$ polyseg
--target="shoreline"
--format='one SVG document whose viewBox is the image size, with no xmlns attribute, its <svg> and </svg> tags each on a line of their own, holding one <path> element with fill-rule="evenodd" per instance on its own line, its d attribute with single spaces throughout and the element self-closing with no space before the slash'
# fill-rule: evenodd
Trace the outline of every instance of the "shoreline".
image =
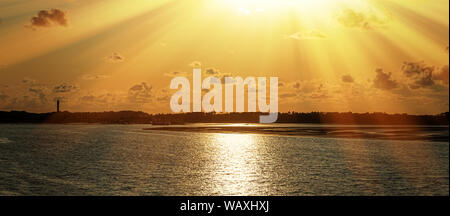
<svg viewBox="0 0 450 216">
<path fill-rule="evenodd" d="M 335 138 L 369 139 L 390 140 L 419 141 L 444 142 L 449 142 L 449 128 L 444 126 L 440 127 L 435 126 L 419 127 L 378 127 L 374 126 L 358 127 L 341 127 L 337 126 L 323 127 L 273 127 L 267 126 L 263 127 L 259 126 L 231 126 L 226 127 L 222 126 L 204 126 L 202 127 L 163 127 L 145 128 L 142 130 L 151 131 L 189 132 L 189 133 L 242 134 L 275 135 L 301 137 L 312 137 Z"/>
</svg>

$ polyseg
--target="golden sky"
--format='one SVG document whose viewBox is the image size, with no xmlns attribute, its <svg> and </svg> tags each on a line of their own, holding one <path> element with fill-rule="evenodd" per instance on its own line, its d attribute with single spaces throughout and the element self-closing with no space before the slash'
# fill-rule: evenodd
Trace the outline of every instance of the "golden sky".
<svg viewBox="0 0 450 216">
<path fill-rule="evenodd" d="M 169 100 L 172 92 L 169 88 L 170 80 L 175 76 L 192 74 L 192 66 L 201 66 L 205 74 L 220 76 L 277 76 L 280 81 L 280 111 L 336 111 L 434 114 L 449 111 L 449 52 L 449 0 L 195 0 L 0 0 L 0 110 L 25 110 L 35 112 L 54 112 L 56 98 L 63 99 L 62 110 L 79 111 L 140 110 L 151 113 L 170 113 Z"/>
</svg>

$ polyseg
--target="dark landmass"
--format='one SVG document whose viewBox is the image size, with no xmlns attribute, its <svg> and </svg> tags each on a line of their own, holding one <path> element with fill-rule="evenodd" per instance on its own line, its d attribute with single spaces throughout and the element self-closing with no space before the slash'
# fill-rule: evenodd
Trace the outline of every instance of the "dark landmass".
<svg viewBox="0 0 450 216">
<path fill-rule="evenodd" d="M 153 119 L 152 115 L 142 112 L 129 111 L 113 112 L 100 112 L 92 113 L 88 112 L 82 113 L 60 112 L 48 113 L 30 113 L 22 111 L 13 111 L 9 112 L 0 112 L 0 123 L 40 123 L 57 124 L 80 123 L 89 123 L 112 124 L 151 124 Z"/>
<path fill-rule="evenodd" d="M 197 123 L 258 123 L 261 113 L 231 113 L 227 114 L 207 113 L 160 114 L 154 115 L 142 112 L 129 111 L 113 112 L 81 113 L 61 112 L 36 114 L 22 111 L 12 111 L 10 112 L 0 111 L 0 123 L 49 123 L 54 124 L 77 123 L 123 124 L 140 124 L 171 125 Z M 320 112 L 302 113 L 291 112 L 287 113 L 280 113 L 277 123 L 301 123 L 324 124 L 364 125 L 449 125 L 449 114 L 448 112 L 437 115 L 419 115 L 397 114 L 375 113 L 330 113 Z"/>
<path fill-rule="evenodd" d="M 313 137 L 340 138 L 378 139 L 385 140 L 394 140 L 417 141 L 417 140 L 439 142 L 449 142 L 449 126 L 363 126 L 333 126 L 328 125 L 306 126 L 285 126 L 287 127 L 257 126 L 252 125 L 246 126 L 213 126 L 191 127 L 159 127 L 147 128 L 143 130 L 160 131 L 185 132 L 204 133 L 218 133 L 222 134 L 226 133 L 233 134 L 256 134 L 275 135 L 290 136 Z"/>
</svg>

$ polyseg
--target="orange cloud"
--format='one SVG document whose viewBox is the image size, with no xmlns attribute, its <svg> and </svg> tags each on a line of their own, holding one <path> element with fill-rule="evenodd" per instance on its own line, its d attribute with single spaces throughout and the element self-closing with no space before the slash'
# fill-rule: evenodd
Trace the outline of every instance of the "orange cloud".
<svg viewBox="0 0 450 216">
<path fill-rule="evenodd" d="M 69 25 L 67 23 L 66 13 L 59 9 L 53 9 L 49 10 L 42 10 L 35 16 L 31 18 L 30 22 L 30 26 L 33 27 L 48 27 L 54 25 L 65 26 Z"/>
<path fill-rule="evenodd" d="M 354 82 L 354 78 L 350 75 L 346 75 L 342 76 L 342 81 L 345 83 L 353 83 Z"/>
<path fill-rule="evenodd" d="M 393 79 L 392 77 L 392 73 L 384 72 L 382 68 L 381 70 L 380 68 L 376 70 L 377 75 L 374 81 L 374 87 L 383 90 L 390 90 L 394 89 L 398 87 L 398 82 Z"/>
</svg>

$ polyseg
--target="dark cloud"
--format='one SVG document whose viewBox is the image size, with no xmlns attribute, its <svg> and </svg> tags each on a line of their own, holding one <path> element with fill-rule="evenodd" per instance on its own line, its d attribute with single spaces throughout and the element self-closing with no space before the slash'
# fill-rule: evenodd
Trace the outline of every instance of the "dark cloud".
<svg viewBox="0 0 450 216">
<path fill-rule="evenodd" d="M 448 92 L 449 76 L 449 69 L 448 65 L 438 68 L 440 67 L 425 64 L 424 62 L 404 62 L 401 68 L 401 77 L 399 77 L 397 81 L 392 78 L 391 73 L 386 73 L 381 69 L 377 69 L 377 76 L 374 81 L 374 87 L 380 89 L 387 90 L 391 90 L 391 92 L 405 96 L 416 96 L 421 92 L 430 92 L 427 90 L 431 90 L 433 92 Z M 419 91 L 422 89 L 428 91 Z"/>
<path fill-rule="evenodd" d="M 170 77 L 174 77 L 187 76 L 187 73 L 186 72 L 174 71 L 172 72 L 163 73 L 165 74 L 163 75 Z"/>
<path fill-rule="evenodd" d="M 146 103 L 151 102 L 152 98 L 152 86 L 149 86 L 147 83 L 143 82 L 143 83 L 135 85 L 130 88 L 128 92 L 128 98 L 130 102 L 134 103 L 138 103 L 142 104 Z"/>
<path fill-rule="evenodd" d="M 65 84 L 67 83 L 63 84 L 62 84 L 54 87 L 53 92 L 56 93 L 70 93 L 75 92 L 79 90 L 79 87 L 75 85 L 69 84 Z"/>
<path fill-rule="evenodd" d="M 236 82 L 235 80 L 229 81 L 228 82 L 226 78 L 228 77 L 232 77 L 234 76 L 230 73 L 223 73 L 221 74 L 220 75 L 220 79 L 223 85 L 224 84 L 235 84 Z"/>
<path fill-rule="evenodd" d="M 116 63 L 123 62 L 125 59 L 122 55 L 116 52 L 113 53 L 109 56 L 106 58 L 109 62 Z"/>
<path fill-rule="evenodd" d="M 36 80 L 26 77 L 23 79 L 22 78 L 22 83 L 27 84 L 35 84 L 36 82 Z"/>
<path fill-rule="evenodd" d="M 211 67 L 202 71 L 202 76 L 207 77 L 215 77 L 222 81 L 220 82 L 223 84 L 225 84 L 226 79 L 224 78 L 229 77 L 231 77 L 234 76 L 230 73 L 224 73 L 219 70 L 219 69 L 212 67 Z M 183 77 L 191 77 L 193 73 L 189 73 L 180 71 L 172 71 L 174 72 L 170 72 L 164 73 L 165 76 L 172 77 L 178 77 L 182 76 Z M 201 64 L 198 61 L 198 65 L 197 63 L 192 63 L 191 66 L 195 68 L 199 68 Z M 195 65 L 193 64 L 197 64 L 197 66 Z M 233 83 L 229 83 L 227 84 L 231 84 Z"/>
<path fill-rule="evenodd" d="M 354 82 L 354 78 L 350 75 L 345 75 L 341 77 L 342 81 L 342 82 L 347 83 L 353 83 Z"/>
<path fill-rule="evenodd" d="M 449 65 L 444 65 L 446 66 L 441 67 L 438 73 L 434 74 L 433 77 L 435 80 L 439 80 L 443 82 L 444 84 L 449 85 Z"/>
<path fill-rule="evenodd" d="M 219 70 L 219 69 L 211 67 L 212 68 L 208 68 L 204 71 L 204 75 L 208 77 L 212 76 L 218 78 L 222 84 L 234 84 L 234 82 L 233 81 L 228 83 L 226 83 L 226 78 L 228 77 L 232 77 L 233 79 L 233 75 L 230 73 L 224 73 Z"/>
<path fill-rule="evenodd" d="M 379 14 L 373 13 L 369 13 L 367 14 L 350 9 L 346 9 L 341 12 L 341 13 L 337 15 L 337 19 L 340 24 L 347 27 L 352 28 L 358 28 L 367 29 L 367 30 L 376 28 L 383 27 L 391 20 L 390 16 L 385 17 L 381 17 Z"/>
<path fill-rule="evenodd" d="M 420 62 L 419 63 L 415 62 L 404 62 L 403 66 L 402 67 L 402 71 L 406 77 L 410 80 L 411 83 L 409 85 L 411 89 L 414 89 L 430 87 L 436 84 L 433 80 L 433 72 L 435 71 L 435 67 L 426 65 Z"/>
<path fill-rule="evenodd" d="M 311 80 L 309 81 L 296 81 L 292 83 L 289 84 L 289 91 L 284 92 L 279 96 L 282 98 L 290 98 L 298 96 L 299 98 L 316 100 L 317 99 L 331 98 L 331 96 L 329 92 L 330 85 L 322 81 L 316 80 Z"/>
<path fill-rule="evenodd" d="M 106 79 L 110 77 L 111 76 L 105 75 L 97 75 L 87 74 L 82 77 L 82 78 L 86 80 L 97 80 Z"/>
<path fill-rule="evenodd" d="M 301 85 L 300 82 L 296 82 L 291 86 L 295 89 L 300 89 Z"/>
<path fill-rule="evenodd" d="M 383 90 L 392 90 L 398 87 L 398 82 L 393 79 L 392 77 L 392 73 L 389 72 L 389 73 L 383 71 L 383 69 L 377 69 L 376 72 L 377 74 L 373 82 L 375 88 L 377 88 Z"/>
<path fill-rule="evenodd" d="M 208 68 L 205 70 L 205 74 L 209 76 L 215 76 L 220 75 L 220 70 L 219 70 L 215 68 Z"/>
<path fill-rule="evenodd" d="M 67 26 L 67 22 L 66 13 L 59 9 L 52 9 L 50 10 L 42 10 L 35 16 L 31 18 L 30 22 L 30 26 L 33 27 L 48 27 L 54 25 Z"/>
</svg>

